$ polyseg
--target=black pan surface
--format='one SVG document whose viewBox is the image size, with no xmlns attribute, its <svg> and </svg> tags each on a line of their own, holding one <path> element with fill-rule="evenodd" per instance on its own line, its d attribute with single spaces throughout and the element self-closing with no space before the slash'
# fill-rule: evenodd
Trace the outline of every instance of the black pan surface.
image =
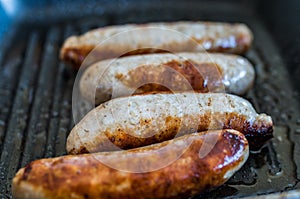
<svg viewBox="0 0 300 199">
<path fill-rule="evenodd" d="M 75 0 L 77 4 L 67 1 L 60 6 L 48 4 L 30 9 L 21 16 L 8 30 L 4 35 L 0 53 L 0 152 L 1 156 L 0 171 L 0 198 L 11 198 L 11 181 L 17 170 L 32 161 L 39 158 L 60 156 L 66 154 L 65 149 L 66 137 L 73 126 L 72 107 L 72 90 L 76 74 L 67 66 L 59 60 L 59 51 L 63 41 L 70 35 L 82 33 L 96 27 L 117 24 L 150 22 L 159 21 L 200 20 L 238 22 L 246 23 L 252 30 L 255 38 L 253 46 L 245 56 L 254 64 L 257 76 L 254 87 L 244 97 L 251 101 L 258 112 L 264 112 L 272 116 L 275 126 L 274 138 L 259 152 L 251 153 L 249 159 L 242 169 L 238 172 L 224 185 L 215 190 L 205 193 L 193 198 L 226 198 L 263 195 L 288 191 L 299 188 L 298 181 L 300 174 L 300 121 L 299 94 L 295 88 L 295 83 L 291 73 L 292 69 L 287 66 L 278 43 L 259 14 L 255 11 L 255 7 L 246 2 L 239 4 L 234 1 L 223 2 L 219 1 L 200 2 L 196 1 L 172 1 L 158 2 L 118 1 L 111 3 L 105 1 L 83 4 Z"/>
</svg>

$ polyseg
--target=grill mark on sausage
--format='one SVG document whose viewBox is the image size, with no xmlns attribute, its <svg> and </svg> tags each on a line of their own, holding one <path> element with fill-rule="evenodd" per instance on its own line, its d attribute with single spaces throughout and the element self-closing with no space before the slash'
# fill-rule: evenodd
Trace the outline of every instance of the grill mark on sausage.
<svg viewBox="0 0 300 199">
<path fill-rule="evenodd" d="M 198 63 L 194 61 L 190 60 L 186 60 L 181 62 L 177 60 L 172 60 L 165 63 L 160 66 L 142 65 L 136 68 L 129 71 L 127 76 L 118 79 L 125 85 L 132 88 L 139 86 L 134 93 L 140 93 L 158 91 L 186 91 L 193 90 L 199 92 L 204 92 L 204 93 L 212 91 L 220 90 L 224 88 L 222 71 L 220 66 L 214 63 L 206 62 L 208 63 Z"/>
<path fill-rule="evenodd" d="M 118 128 L 115 132 L 107 131 L 104 132 L 105 136 L 116 146 L 122 149 L 130 149 L 148 145 L 155 143 L 157 143 L 168 140 L 174 138 L 179 131 L 181 120 L 179 117 L 174 117 L 168 116 L 165 121 L 165 123 L 164 127 L 160 132 L 156 132 L 150 131 L 145 134 L 144 134 L 140 136 L 134 134 L 136 133 L 131 131 L 133 130 L 127 129 Z M 141 119 L 140 122 L 143 125 L 150 125 L 151 121 L 148 119 Z M 104 138 L 100 137 L 99 139 L 100 141 Z M 147 132 L 143 131 L 143 133 Z"/>
</svg>

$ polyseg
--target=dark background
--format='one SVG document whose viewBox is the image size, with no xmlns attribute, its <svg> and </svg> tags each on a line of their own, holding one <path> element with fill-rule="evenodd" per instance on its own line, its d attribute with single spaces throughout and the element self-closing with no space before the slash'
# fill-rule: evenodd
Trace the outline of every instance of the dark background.
<svg viewBox="0 0 300 199">
<path fill-rule="evenodd" d="M 147 4 L 152 4 L 153 8 L 153 12 L 157 12 L 158 15 L 164 11 L 161 4 L 175 6 L 179 3 L 181 7 L 183 1 L 147 1 L 127 0 L 116 1 L 104 0 L 100 1 L 58 0 L 42 0 L 38 1 L 32 0 L 1 0 L 0 11 L 0 40 L 2 40 L 14 24 L 19 23 L 27 23 L 31 24 L 46 25 L 55 22 L 62 22 L 73 18 L 76 19 L 88 16 L 101 16 L 107 12 L 116 13 L 121 13 L 129 7 L 140 7 L 142 13 L 143 6 L 150 6 Z M 300 0 L 275 0 L 271 1 L 267 0 L 223 0 L 203 1 L 184 1 L 188 4 L 190 2 L 196 2 L 201 6 L 206 7 L 208 1 L 210 5 L 214 3 L 222 4 L 229 9 L 234 5 L 248 7 L 247 11 L 255 16 L 260 16 L 261 19 L 272 34 L 273 38 L 277 44 L 291 75 L 291 80 L 295 88 L 300 91 Z"/>
</svg>

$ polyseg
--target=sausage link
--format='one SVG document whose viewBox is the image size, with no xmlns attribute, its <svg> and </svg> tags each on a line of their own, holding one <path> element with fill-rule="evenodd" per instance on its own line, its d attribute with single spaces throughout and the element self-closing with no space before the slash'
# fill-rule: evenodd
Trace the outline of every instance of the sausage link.
<svg viewBox="0 0 300 199">
<path fill-rule="evenodd" d="M 241 56 L 209 53 L 186 53 L 168 54 L 162 54 L 140 55 L 120 58 L 116 60 L 106 60 L 98 62 L 87 68 L 80 80 L 80 92 L 84 97 L 95 104 L 99 104 L 112 98 L 124 96 L 128 96 L 132 94 L 159 91 L 165 91 L 169 90 L 176 91 L 186 91 L 193 90 L 199 92 L 227 92 L 242 95 L 252 86 L 255 74 L 254 69 L 250 62 Z"/>
<path fill-rule="evenodd" d="M 213 129 L 234 129 L 239 131 L 246 136 L 250 144 L 251 149 L 255 150 L 260 148 L 264 143 L 272 137 L 273 127 L 272 118 L 265 114 L 257 114 L 251 104 L 246 100 L 240 97 L 234 95 L 221 93 L 197 93 L 187 92 L 170 94 L 162 93 L 156 94 L 138 95 L 127 97 L 113 99 L 100 105 L 91 111 L 73 128 L 68 137 L 67 142 L 67 153 L 74 154 L 102 151 L 110 151 L 114 150 L 135 148 L 168 140 L 186 134 Z"/>
<path fill-rule="evenodd" d="M 37 160 L 20 169 L 13 180 L 12 190 L 14 198 L 33 199 L 37 198 L 42 199 L 66 199 L 70 198 L 83 199 L 89 198 L 110 199 L 117 199 L 121 198 L 126 199 L 150 199 L 187 198 L 203 191 L 222 185 L 244 164 L 248 157 L 249 149 L 247 141 L 243 134 L 234 130 L 219 130 L 214 131 L 190 134 L 168 141 L 140 148 L 125 151 L 105 152 L 92 154 L 72 155 L 54 158 Z M 210 145 L 210 143 L 215 144 L 210 146 L 211 150 L 204 157 L 198 157 L 202 147 Z M 157 169 L 145 172 L 151 166 L 157 166 Z M 114 168 L 107 165 L 110 163 L 118 166 Z M 175 160 L 168 164 L 166 164 L 170 158 Z M 206 140 L 215 140 L 215 142 L 209 142 Z M 105 164 L 104 160 L 111 160 Z M 136 170 L 133 172 L 133 164 Z M 159 165 L 162 161 L 164 165 Z"/>
<path fill-rule="evenodd" d="M 252 33 L 246 25 L 237 23 L 233 24 L 226 23 L 208 22 L 194 21 L 196 22 L 181 21 L 183 22 L 154 23 L 142 24 L 138 25 L 132 24 L 113 26 L 109 26 L 92 30 L 80 36 L 70 36 L 64 43 L 60 53 L 61 59 L 72 64 L 77 70 L 84 60 L 86 65 L 88 65 L 96 61 L 123 56 L 139 54 L 157 53 L 162 52 L 197 52 L 201 51 L 218 52 L 223 52 L 241 54 L 247 51 L 251 45 L 253 38 Z M 85 59 L 88 55 L 93 50 L 87 61 Z"/>
</svg>

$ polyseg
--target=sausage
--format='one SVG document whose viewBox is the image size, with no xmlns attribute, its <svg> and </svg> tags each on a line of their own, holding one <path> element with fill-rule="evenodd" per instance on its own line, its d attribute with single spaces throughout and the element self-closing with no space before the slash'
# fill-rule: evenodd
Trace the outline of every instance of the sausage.
<svg viewBox="0 0 300 199">
<path fill-rule="evenodd" d="M 244 135 L 237 131 L 233 130 L 220 130 L 214 131 L 190 134 L 168 141 L 144 147 L 126 151 L 102 152 L 93 154 L 71 155 L 61 157 L 37 160 L 31 163 L 19 170 L 13 180 L 12 189 L 14 198 L 32 199 L 36 198 L 43 199 L 61 199 L 74 198 L 79 199 L 88 198 L 111 199 L 117 199 L 121 198 L 126 199 L 148 199 L 187 198 L 203 191 L 208 190 L 223 184 L 244 164 L 248 157 L 249 151 L 248 143 Z M 199 156 L 203 146 L 211 144 L 206 140 L 215 140 L 208 153 L 202 157 Z"/>
<path fill-rule="evenodd" d="M 255 74 L 254 69 L 250 62 L 244 58 L 236 55 L 230 55 L 206 53 L 186 53 L 168 54 L 162 54 L 140 55 L 120 58 L 116 60 L 107 60 L 101 61 L 87 68 L 80 80 L 80 92 L 84 97 L 95 104 L 99 104 L 112 98 L 124 96 L 128 96 L 132 94 L 159 91 L 165 91 L 169 90 L 176 91 L 183 91 L 194 90 L 198 92 L 227 92 L 242 95 L 252 86 Z"/>
<path fill-rule="evenodd" d="M 251 149 L 255 150 L 259 148 L 268 140 L 272 137 L 273 127 L 272 118 L 264 114 L 257 114 L 251 104 L 243 98 L 229 94 L 219 93 L 199 93 L 187 92 L 170 94 L 165 93 L 141 95 L 137 95 L 128 97 L 116 98 L 100 105 L 91 111 L 73 128 L 68 137 L 66 147 L 68 153 L 73 154 L 102 151 L 108 151 L 135 148 L 160 142 L 174 138 L 185 134 L 213 129 L 234 129 L 239 131 L 247 137 Z"/>
<path fill-rule="evenodd" d="M 223 52 L 239 54 L 245 53 L 251 45 L 253 38 L 252 33 L 245 24 L 235 23 L 230 24 L 226 23 L 193 21 L 183 21 L 179 22 L 168 22 L 141 24 L 130 24 L 104 27 L 92 30 L 80 36 L 72 36 L 66 39 L 61 49 L 60 55 L 61 59 L 72 64 L 77 70 L 89 53 L 93 50 L 93 54 L 88 57 L 87 65 L 100 60 L 122 56 L 163 52 L 197 52 L 201 51 L 218 52 Z"/>
</svg>

